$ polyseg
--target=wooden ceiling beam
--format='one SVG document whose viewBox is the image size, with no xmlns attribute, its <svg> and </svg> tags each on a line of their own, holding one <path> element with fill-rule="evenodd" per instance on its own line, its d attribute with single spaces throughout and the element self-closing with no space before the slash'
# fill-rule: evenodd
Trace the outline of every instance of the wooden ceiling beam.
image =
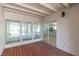
<svg viewBox="0 0 79 59">
<path fill-rule="evenodd" d="M 26 13 L 34 14 L 35 15 L 42 16 L 42 17 L 46 15 L 36 12 L 33 12 L 33 11 L 21 8 L 8 4 L 2 4 L 3 7 L 11 8 L 17 10 L 22 11 Z"/>
<path fill-rule="evenodd" d="M 69 4 L 67 3 L 62 3 L 62 5 L 63 5 L 68 8 L 69 8 Z"/>
<path fill-rule="evenodd" d="M 33 10 L 42 14 L 49 15 L 51 15 L 49 13 L 43 10 L 36 8 L 32 6 L 26 5 L 28 4 L 16 3 L 16 5 L 26 8 Z"/>
<path fill-rule="evenodd" d="M 43 3 L 39 3 L 43 6 L 46 7 L 51 10 L 55 12 L 59 11 L 58 10 L 52 6 L 48 5 L 50 4 Z"/>
</svg>

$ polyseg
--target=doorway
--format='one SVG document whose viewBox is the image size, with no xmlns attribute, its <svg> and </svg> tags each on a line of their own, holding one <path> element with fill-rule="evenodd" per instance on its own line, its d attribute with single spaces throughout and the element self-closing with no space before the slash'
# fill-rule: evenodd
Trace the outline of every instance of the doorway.
<svg viewBox="0 0 79 59">
<path fill-rule="evenodd" d="M 56 46 L 56 36 L 57 24 L 56 22 L 51 22 L 43 24 L 43 41 L 51 45 Z"/>
</svg>

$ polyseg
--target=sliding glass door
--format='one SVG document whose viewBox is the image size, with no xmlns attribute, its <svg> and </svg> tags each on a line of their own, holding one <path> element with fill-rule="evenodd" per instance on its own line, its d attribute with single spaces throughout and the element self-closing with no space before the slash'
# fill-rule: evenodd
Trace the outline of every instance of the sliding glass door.
<svg viewBox="0 0 79 59">
<path fill-rule="evenodd" d="M 51 22 L 53 23 L 49 23 L 49 44 L 54 45 L 52 46 L 56 46 L 56 22 Z"/>
<path fill-rule="evenodd" d="M 40 39 L 41 37 L 41 24 L 37 23 L 34 23 L 33 26 L 33 39 L 35 40 L 36 39 Z"/>
<path fill-rule="evenodd" d="M 26 22 L 28 23 L 22 23 L 22 41 L 25 41 L 32 40 L 33 32 L 33 28 L 32 23 Z"/>
<path fill-rule="evenodd" d="M 55 46 L 56 44 L 56 22 L 47 23 L 43 23 L 43 25 L 42 25 L 39 23 L 26 22 L 22 22 L 21 24 L 21 22 L 13 21 L 7 21 L 7 34 L 6 32 L 7 36 L 6 43 L 7 44 L 18 42 L 23 42 L 28 41 L 32 40 L 30 41 L 40 39 L 42 38 L 42 34 L 43 36 L 44 43 L 45 42 L 46 42 L 50 44 Z M 42 29 L 43 26 L 43 31 Z"/>
<path fill-rule="evenodd" d="M 17 42 L 20 42 L 20 28 L 21 30 L 20 23 L 19 22 L 9 21 L 7 21 L 7 35 L 6 44 Z"/>
<path fill-rule="evenodd" d="M 41 24 L 37 23 L 27 22 L 23 22 L 11 21 L 7 20 L 6 24 L 7 22 L 7 28 L 6 26 L 7 30 L 6 32 L 7 36 L 6 34 L 7 39 L 6 40 L 6 44 L 15 43 L 17 44 L 17 42 L 22 43 L 26 43 L 26 41 L 30 41 L 29 42 L 34 40 L 41 39 Z"/>
<path fill-rule="evenodd" d="M 48 39 L 48 25 L 49 24 L 45 23 L 43 25 L 43 41 L 47 43 L 49 42 Z"/>
<path fill-rule="evenodd" d="M 51 22 L 49 23 L 44 23 L 43 26 L 43 41 L 54 46 L 56 46 L 56 22 Z"/>
</svg>

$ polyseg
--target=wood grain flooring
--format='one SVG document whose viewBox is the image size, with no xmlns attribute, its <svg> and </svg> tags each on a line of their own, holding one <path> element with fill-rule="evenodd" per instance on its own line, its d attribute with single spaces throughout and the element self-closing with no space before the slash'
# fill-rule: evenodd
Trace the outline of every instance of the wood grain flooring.
<svg viewBox="0 0 79 59">
<path fill-rule="evenodd" d="M 4 50 L 2 54 L 2 56 L 72 56 L 72 55 L 59 49 L 48 44 L 44 42 L 40 41 L 41 42 L 38 42 L 27 44 L 20 46 L 13 47 L 5 49 Z"/>
</svg>

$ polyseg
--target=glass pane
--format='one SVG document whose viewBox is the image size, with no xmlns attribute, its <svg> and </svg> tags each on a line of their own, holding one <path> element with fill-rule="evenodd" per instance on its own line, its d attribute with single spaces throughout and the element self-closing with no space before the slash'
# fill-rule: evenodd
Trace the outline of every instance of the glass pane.
<svg viewBox="0 0 79 59">
<path fill-rule="evenodd" d="M 34 37 L 32 38 L 36 39 L 40 39 L 41 37 L 41 25 L 39 24 L 34 24 L 33 29 L 34 27 Z"/>
<path fill-rule="evenodd" d="M 47 43 L 48 43 L 48 26 L 46 22 L 44 25 L 43 23 L 43 41 Z"/>
<path fill-rule="evenodd" d="M 49 43 L 54 46 L 56 45 L 56 22 L 52 22 L 54 23 L 50 23 L 49 26 Z"/>
<path fill-rule="evenodd" d="M 20 40 L 20 23 L 16 22 L 12 22 L 8 21 L 7 24 L 7 37 L 6 44 L 15 42 L 19 42 Z"/>
<path fill-rule="evenodd" d="M 23 23 L 22 26 L 22 41 L 31 40 L 32 40 L 32 32 L 33 34 L 32 27 L 32 23 Z"/>
</svg>

